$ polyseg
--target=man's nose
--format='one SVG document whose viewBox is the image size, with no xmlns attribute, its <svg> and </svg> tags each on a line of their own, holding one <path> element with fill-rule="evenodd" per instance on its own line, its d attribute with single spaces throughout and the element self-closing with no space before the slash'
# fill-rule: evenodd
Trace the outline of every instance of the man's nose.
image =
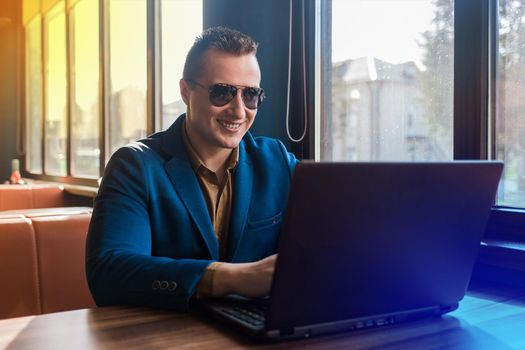
<svg viewBox="0 0 525 350">
<path fill-rule="evenodd" d="M 240 119 L 244 118 L 246 114 L 244 102 L 242 99 L 242 91 L 238 90 L 236 95 L 235 96 L 229 104 L 229 108 L 231 109 L 233 114 Z"/>
</svg>

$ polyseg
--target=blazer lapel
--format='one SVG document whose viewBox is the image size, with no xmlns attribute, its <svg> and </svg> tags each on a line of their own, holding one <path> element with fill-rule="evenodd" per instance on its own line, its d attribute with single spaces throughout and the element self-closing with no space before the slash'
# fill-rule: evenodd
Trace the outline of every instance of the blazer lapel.
<svg viewBox="0 0 525 350">
<path fill-rule="evenodd" d="M 233 199 L 230 223 L 230 235 L 228 239 L 227 261 L 234 261 L 235 255 L 237 251 L 244 232 L 251 200 L 252 187 L 253 183 L 253 169 L 252 164 L 245 151 L 243 141 L 241 141 L 239 148 L 239 162 L 234 173 L 233 186 Z"/>
<path fill-rule="evenodd" d="M 164 167 L 169 178 L 191 216 L 204 240 L 210 253 L 210 257 L 214 260 L 219 260 L 219 247 L 201 189 L 196 176 L 192 168 L 181 139 L 181 127 L 185 116 L 181 116 L 177 120 L 163 135 L 163 150 L 173 157 L 165 163 Z"/>
<path fill-rule="evenodd" d="M 188 162 L 182 162 L 173 159 L 165 164 L 165 168 L 172 183 L 186 207 L 206 243 L 212 259 L 219 260 L 219 248 L 217 239 L 215 235 L 211 221 L 196 175 Z"/>
</svg>

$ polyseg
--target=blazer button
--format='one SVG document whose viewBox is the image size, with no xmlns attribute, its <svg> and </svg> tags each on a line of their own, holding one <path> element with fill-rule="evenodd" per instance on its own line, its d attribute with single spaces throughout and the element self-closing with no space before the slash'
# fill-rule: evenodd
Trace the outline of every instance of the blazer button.
<svg viewBox="0 0 525 350">
<path fill-rule="evenodd" d="M 160 289 L 163 290 L 167 289 L 169 284 L 168 285 L 168 281 L 162 281 L 160 285 Z"/>
<path fill-rule="evenodd" d="M 172 292 L 173 291 L 177 288 L 177 283 L 173 281 L 171 282 L 170 282 L 168 290 Z"/>
<path fill-rule="evenodd" d="M 155 280 L 152 285 L 152 289 L 154 290 L 158 290 L 160 288 L 161 284 L 159 280 Z"/>
</svg>

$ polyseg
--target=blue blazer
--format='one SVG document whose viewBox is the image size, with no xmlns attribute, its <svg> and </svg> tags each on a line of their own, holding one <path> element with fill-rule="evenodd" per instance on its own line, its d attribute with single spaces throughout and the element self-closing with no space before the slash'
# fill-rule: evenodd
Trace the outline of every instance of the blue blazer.
<svg viewBox="0 0 525 350">
<path fill-rule="evenodd" d="M 219 259 L 219 247 L 197 177 L 192 168 L 181 137 L 181 130 L 185 116 L 183 114 L 169 129 L 123 147 L 114 154 L 108 164 L 95 202 L 87 239 L 86 256 L 86 271 L 90 290 L 98 306 L 128 304 L 186 310 L 207 265 Z M 239 162 L 233 174 L 233 199 L 227 247 L 227 261 L 236 263 L 255 261 L 275 253 L 279 233 L 296 159 L 279 140 L 261 137 L 255 138 L 248 132 L 239 145 Z"/>
</svg>

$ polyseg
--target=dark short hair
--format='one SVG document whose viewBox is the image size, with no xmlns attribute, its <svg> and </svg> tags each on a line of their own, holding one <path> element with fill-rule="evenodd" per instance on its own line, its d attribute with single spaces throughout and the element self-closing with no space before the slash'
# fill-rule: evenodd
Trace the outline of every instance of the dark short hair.
<svg viewBox="0 0 525 350">
<path fill-rule="evenodd" d="M 203 58 L 207 51 L 211 49 L 215 49 L 227 53 L 238 56 L 249 54 L 256 54 L 258 45 L 256 41 L 249 36 L 236 30 L 225 27 L 218 26 L 205 29 L 201 35 L 197 37 L 194 43 L 187 54 L 184 66 L 183 75 L 183 79 L 197 79 L 202 72 L 204 63 Z"/>
</svg>

